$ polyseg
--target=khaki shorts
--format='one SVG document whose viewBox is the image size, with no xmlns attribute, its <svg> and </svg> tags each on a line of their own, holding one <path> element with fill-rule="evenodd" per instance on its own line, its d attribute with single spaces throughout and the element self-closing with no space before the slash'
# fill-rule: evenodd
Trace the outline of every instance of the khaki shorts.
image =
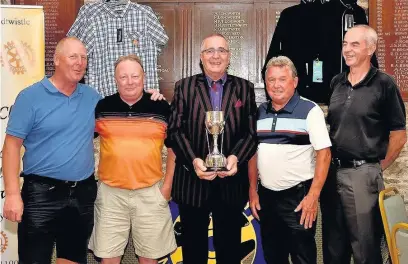
<svg viewBox="0 0 408 264">
<path fill-rule="evenodd" d="M 89 247 L 97 257 L 104 258 L 110 258 L 122 256 L 129 239 L 129 232 L 132 231 L 132 237 L 136 255 L 146 258 L 155 259 L 162 257 L 174 251 L 177 247 L 174 234 L 172 220 L 170 210 L 168 203 L 162 195 L 160 191 L 160 183 L 157 183 L 150 187 L 134 190 L 129 190 L 111 187 L 100 181 L 97 197 L 95 203 L 95 222 L 91 238 L 90 237 Z"/>
</svg>

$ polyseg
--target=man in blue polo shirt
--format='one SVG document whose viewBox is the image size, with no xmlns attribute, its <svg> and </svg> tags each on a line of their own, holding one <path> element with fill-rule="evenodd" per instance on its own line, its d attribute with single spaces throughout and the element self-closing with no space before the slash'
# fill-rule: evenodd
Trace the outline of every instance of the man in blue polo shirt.
<svg viewBox="0 0 408 264">
<path fill-rule="evenodd" d="M 260 220 L 261 232 L 264 255 L 267 263 L 288 263 L 289 254 L 293 263 L 306 264 L 316 264 L 315 223 L 320 193 L 326 179 L 331 158 L 330 149 L 331 145 L 322 110 L 313 102 L 299 96 L 296 90 L 298 81 L 296 69 L 291 60 L 283 56 L 271 58 L 266 67 L 266 90 L 271 100 L 259 106 L 257 120 L 257 135 L 259 143 L 257 154 L 249 161 L 250 195 L 250 205 L 253 215 Z M 258 168 L 261 182 L 257 191 Z"/>
<path fill-rule="evenodd" d="M 87 64 L 87 52 L 82 42 L 72 36 L 58 42 L 54 56 L 55 72 L 52 77 L 43 79 L 20 92 L 13 107 L 7 128 L 3 151 L 3 170 L 6 196 L 3 210 L 5 219 L 19 222 L 18 231 L 18 242 L 19 264 L 50 263 L 54 245 L 56 241 L 57 264 L 72 263 L 86 263 L 87 243 L 93 227 L 94 203 L 97 191 L 95 179 L 93 175 L 94 170 L 93 137 L 95 125 L 95 107 L 101 96 L 91 87 L 78 83 L 84 75 Z M 20 195 L 19 175 L 20 151 L 24 145 L 23 170 L 24 184 Z M 160 98 L 159 94 L 154 92 L 153 99 Z"/>
<path fill-rule="evenodd" d="M 78 83 L 84 75 L 87 64 L 87 54 L 84 45 L 76 38 L 66 38 L 57 45 L 54 58 L 55 72 L 52 77 L 43 79 L 20 92 L 13 106 L 7 128 L 3 151 L 3 168 L 6 197 L 4 208 L 4 216 L 9 220 L 19 222 L 18 231 L 18 250 L 20 263 L 50 263 L 54 242 L 56 241 L 58 263 L 77 263 L 86 261 L 87 241 L 93 226 L 93 207 L 97 189 L 94 177 L 93 134 L 95 125 L 94 109 L 100 98 L 99 94 L 89 86 Z M 19 179 L 20 152 L 21 146 L 25 147 L 23 162 L 24 183 L 20 196 Z"/>
</svg>

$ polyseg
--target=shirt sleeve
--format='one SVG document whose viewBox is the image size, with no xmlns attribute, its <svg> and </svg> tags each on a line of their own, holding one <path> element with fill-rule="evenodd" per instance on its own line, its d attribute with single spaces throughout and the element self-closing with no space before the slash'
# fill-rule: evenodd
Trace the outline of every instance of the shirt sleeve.
<svg viewBox="0 0 408 264">
<path fill-rule="evenodd" d="M 164 115 L 166 119 L 167 127 L 168 127 L 170 115 L 171 114 L 170 109 L 170 105 L 166 102 L 168 101 L 164 101 L 162 105 L 163 105 L 163 115 Z M 169 134 L 167 133 L 166 139 L 165 139 L 164 143 L 167 148 L 171 148 L 172 146 Z M 168 130 L 167 131 L 168 133 Z"/>
<path fill-rule="evenodd" d="M 383 104 L 383 109 L 385 109 L 385 119 L 387 123 L 389 131 L 404 130 L 406 129 L 406 113 L 404 104 L 398 87 L 394 80 L 390 76 L 390 82 L 386 90 L 385 99 L 384 106 Z"/>
<path fill-rule="evenodd" d="M 331 142 L 329 136 L 327 127 L 325 121 L 324 114 L 320 107 L 316 105 L 316 106 L 311 109 L 308 115 L 306 120 L 307 124 L 307 130 L 309 134 L 309 138 L 312 145 L 315 150 L 318 150 L 326 148 L 331 147 Z"/>
<path fill-rule="evenodd" d="M 146 13 L 147 17 L 147 33 L 150 39 L 152 39 L 159 47 L 162 46 L 166 45 L 169 39 L 169 38 L 164 29 L 162 25 L 155 14 L 154 13 L 152 8 L 150 7 L 146 7 L 148 8 Z"/>
<path fill-rule="evenodd" d="M 31 101 L 27 95 L 26 95 L 24 90 L 19 93 L 13 106 L 12 107 L 11 111 L 6 130 L 6 134 L 20 138 L 25 139 L 32 129 L 34 123 L 35 117 L 35 113 L 31 104 Z"/>
<path fill-rule="evenodd" d="M 272 57 L 275 57 L 279 55 L 283 55 L 283 51 L 282 47 L 285 33 L 287 33 L 288 29 L 288 25 L 289 25 L 286 18 L 287 16 L 287 9 L 284 9 L 281 13 L 275 29 L 273 35 L 268 51 L 263 67 L 261 71 L 262 78 L 266 84 L 265 76 L 266 74 L 266 68 L 267 64 Z M 269 97 L 268 94 L 267 97 Z"/>
</svg>

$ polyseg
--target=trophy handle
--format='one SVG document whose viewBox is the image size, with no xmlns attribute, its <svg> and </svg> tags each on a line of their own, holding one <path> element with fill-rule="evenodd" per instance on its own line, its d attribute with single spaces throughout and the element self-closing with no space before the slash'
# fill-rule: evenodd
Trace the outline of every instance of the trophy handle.
<svg viewBox="0 0 408 264">
<path fill-rule="evenodd" d="M 220 130 L 220 134 L 223 134 L 225 126 L 225 121 L 223 121 L 222 124 L 222 128 Z"/>
</svg>

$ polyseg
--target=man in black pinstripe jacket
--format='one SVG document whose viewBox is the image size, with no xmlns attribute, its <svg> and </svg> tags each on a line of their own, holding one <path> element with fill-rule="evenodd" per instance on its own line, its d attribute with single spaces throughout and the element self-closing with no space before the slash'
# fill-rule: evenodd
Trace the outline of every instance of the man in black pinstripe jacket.
<svg viewBox="0 0 408 264">
<path fill-rule="evenodd" d="M 183 264 L 206 264 L 208 260 L 208 233 L 209 215 L 212 214 L 214 235 L 213 233 L 217 264 L 240 264 L 240 251 L 242 219 L 242 212 L 247 201 L 249 185 L 247 171 L 247 162 L 256 151 L 256 133 L 255 129 L 256 115 L 256 108 L 253 84 L 247 80 L 227 74 L 227 70 L 230 60 L 230 54 L 227 41 L 222 35 L 214 34 L 206 38 L 202 43 L 200 56 L 204 73 L 185 78 L 176 83 L 168 132 L 172 142 L 172 147 L 176 155 L 176 167 L 174 177 L 172 195 L 174 201 L 178 203 L 182 227 Z M 213 110 L 224 110 L 225 126 L 222 150 L 227 159 L 227 172 L 207 172 L 203 159 L 209 152 L 206 139 L 205 112 Z"/>
</svg>

